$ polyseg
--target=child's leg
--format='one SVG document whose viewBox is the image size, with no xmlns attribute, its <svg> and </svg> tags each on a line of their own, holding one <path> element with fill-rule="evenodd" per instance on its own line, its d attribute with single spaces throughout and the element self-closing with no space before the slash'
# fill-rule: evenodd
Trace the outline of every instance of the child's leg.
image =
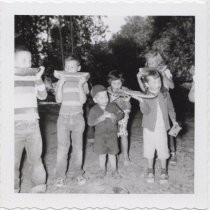
<svg viewBox="0 0 210 210">
<path fill-rule="evenodd" d="M 161 165 L 161 169 L 166 169 L 167 161 L 166 159 L 160 159 Z"/>
<path fill-rule="evenodd" d="M 170 135 L 169 136 L 169 145 L 170 151 L 171 153 L 175 153 L 176 151 L 176 138 Z"/>
<path fill-rule="evenodd" d="M 117 171 L 117 166 L 116 155 L 112 155 L 110 154 L 108 155 L 111 166 L 112 173 L 113 172 Z"/>
<path fill-rule="evenodd" d="M 170 161 L 171 163 L 176 164 L 177 163 L 176 150 L 176 138 L 172 136 L 169 135 L 169 145 L 171 156 Z"/>
<path fill-rule="evenodd" d="M 148 166 L 149 169 L 153 169 L 154 159 L 155 158 L 147 158 Z"/>
<path fill-rule="evenodd" d="M 25 146 L 26 133 L 25 124 L 21 126 L 22 125 L 17 126 L 19 125 L 16 123 L 15 124 L 15 149 L 14 147 L 15 152 L 14 169 L 14 178 L 15 178 L 14 182 L 14 186 L 15 192 L 19 192 L 20 188 L 20 164 L 22 156 L 23 150 Z M 22 127 L 22 129 L 18 127 Z"/>
<path fill-rule="evenodd" d="M 128 136 L 122 135 L 121 138 L 121 146 L 124 159 L 124 161 L 129 161 L 128 148 L 129 147 L 128 140 Z"/>
<path fill-rule="evenodd" d="M 77 177 L 82 176 L 84 172 L 83 172 L 82 168 L 83 162 L 83 134 L 85 127 L 85 122 L 82 113 L 76 115 L 72 118 L 72 122 L 70 123 L 73 123 L 72 128 L 73 126 L 72 132 L 72 136 L 71 134 L 72 139 L 73 155 L 74 168 L 74 176 Z"/>
<path fill-rule="evenodd" d="M 99 157 L 99 162 L 100 168 L 102 171 L 106 171 L 106 154 L 100 154 Z"/>
<path fill-rule="evenodd" d="M 168 183 L 168 177 L 169 179 L 166 167 L 167 161 L 167 159 L 162 159 L 160 160 L 161 162 L 161 171 L 160 180 L 160 184 L 164 184 Z"/>
<path fill-rule="evenodd" d="M 67 163 L 68 155 L 70 144 L 70 132 L 68 126 L 68 124 L 69 118 L 65 118 L 61 116 L 59 116 L 57 123 L 57 153 L 56 172 L 56 177 L 59 178 L 65 179 L 65 175 L 67 168 Z"/>
<path fill-rule="evenodd" d="M 42 140 L 39 125 L 38 119 L 37 121 L 35 121 L 29 125 L 30 131 L 28 138 L 27 138 L 25 146 L 28 160 L 29 164 L 31 167 L 31 176 L 32 188 L 32 192 L 45 192 L 46 190 L 46 173 L 41 159 L 42 149 Z"/>
</svg>

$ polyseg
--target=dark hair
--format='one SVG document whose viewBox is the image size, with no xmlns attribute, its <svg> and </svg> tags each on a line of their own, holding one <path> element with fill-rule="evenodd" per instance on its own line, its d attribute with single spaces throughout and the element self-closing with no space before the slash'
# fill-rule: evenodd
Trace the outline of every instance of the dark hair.
<svg viewBox="0 0 210 210">
<path fill-rule="evenodd" d="M 29 49 L 24 45 L 17 45 L 15 48 L 15 53 L 23 51 L 31 53 Z"/>
<path fill-rule="evenodd" d="M 142 77 L 143 82 L 146 83 L 148 82 L 148 77 L 153 77 L 154 79 L 159 78 L 160 78 L 161 82 L 161 87 L 160 91 L 164 96 L 165 98 L 167 95 L 167 91 L 163 84 L 163 81 L 162 76 L 158 70 L 154 69 L 155 70 L 150 70 L 146 71 Z"/>
<path fill-rule="evenodd" d="M 80 60 L 77 56 L 73 55 L 70 55 L 65 58 L 65 62 L 71 61 L 75 61 L 79 64 L 77 65 L 80 65 Z"/>
<path fill-rule="evenodd" d="M 120 79 L 123 84 L 124 82 L 124 80 L 122 72 L 121 72 L 117 70 L 113 70 L 109 72 L 107 79 L 109 84 L 110 84 L 110 86 L 112 81 Z"/>
</svg>

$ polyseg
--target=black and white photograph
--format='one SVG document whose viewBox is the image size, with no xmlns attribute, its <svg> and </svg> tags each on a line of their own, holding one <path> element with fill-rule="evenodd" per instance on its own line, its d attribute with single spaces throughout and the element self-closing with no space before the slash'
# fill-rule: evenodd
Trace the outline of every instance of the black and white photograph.
<svg viewBox="0 0 210 210">
<path fill-rule="evenodd" d="M 205 2 L 161 3 L 157 2 L 143 3 L 129 3 L 122 2 L 110 3 L 44 3 L 32 3 L 2 4 L 0 44 L 1 88 L 2 97 L 1 114 L 1 168 L 1 191 L 3 205 L 7 208 L 88 208 L 149 208 L 164 209 L 168 208 L 181 209 L 188 208 L 207 209 L 208 195 L 208 113 L 207 28 L 207 13 L 205 7 Z"/>
<path fill-rule="evenodd" d="M 195 67 L 195 18 L 191 16 L 54 16 L 41 16 L 16 15 L 15 20 L 15 165 L 15 180 L 14 191 L 19 192 L 74 193 L 176 193 L 194 193 L 194 79 Z"/>
</svg>

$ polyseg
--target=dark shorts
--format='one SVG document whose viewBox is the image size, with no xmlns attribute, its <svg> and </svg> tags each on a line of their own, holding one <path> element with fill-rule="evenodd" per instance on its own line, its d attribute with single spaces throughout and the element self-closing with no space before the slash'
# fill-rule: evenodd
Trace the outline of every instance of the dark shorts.
<svg viewBox="0 0 210 210">
<path fill-rule="evenodd" d="M 119 147 L 118 145 L 117 132 L 116 135 L 113 139 L 113 135 L 111 138 L 107 138 L 99 137 L 95 136 L 94 152 L 100 155 L 101 154 L 108 154 L 115 155 L 119 153 Z"/>
</svg>

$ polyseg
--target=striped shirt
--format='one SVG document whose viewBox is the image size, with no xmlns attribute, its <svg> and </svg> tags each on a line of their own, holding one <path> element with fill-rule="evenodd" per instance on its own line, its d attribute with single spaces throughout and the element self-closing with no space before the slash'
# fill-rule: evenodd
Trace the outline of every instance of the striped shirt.
<svg viewBox="0 0 210 210">
<path fill-rule="evenodd" d="M 14 86 L 15 88 L 15 100 L 14 98 L 15 105 L 14 103 L 15 111 L 14 109 L 15 115 L 15 121 L 22 120 L 30 121 L 34 120 L 39 119 L 39 117 L 37 107 L 37 98 L 41 100 L 42 100 L 46 99 L 47 95 L 47 93 L 45 87 L 42 80 L 36 80 L 36 76 L 15 76 Z"/>
<path fill-rule="evenodd" d="M 80 97 L 79 80 L 74 80 L 76 81 L 69 81 L 64 83 L 63 87 L 63 91 L 62 104 L 60 110 L 60 115 L 70 115 L 79 113 L 83 113 L 83 102 L 81 102 Z M 86 82 L 84 85 L 84 89 L 85 93 L 88 93 L 88 86 Z"/>
</svg>

